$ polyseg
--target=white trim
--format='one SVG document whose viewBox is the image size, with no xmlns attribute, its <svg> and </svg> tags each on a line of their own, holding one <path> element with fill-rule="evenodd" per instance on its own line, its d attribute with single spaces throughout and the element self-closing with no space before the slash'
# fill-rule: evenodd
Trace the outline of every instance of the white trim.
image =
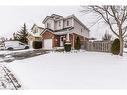
<svg viewBox="0 0 127 95">
<path fill-rule="evenodd" d="M 52 30 L 46 29 L 39 35 L 43 35 L 46 31 L 47 30 L 52 33 L 54 34 L 54 32 L 50 31 Z"/>
<path fill-rule="evenodd" d="M 60 47 L 63 47 L 64 43 L 65 42 L 61 40 L 62 37 L 66 37 L 64 36 L 60 36 Z M 61 43 L 62 43 L 62 44 L 61 45 Z"/>
<path fill-rule="evenodd" d="M 75 39 L 74 38 L 74 34 L 72 34 L 73 40 L 72 38 L 73 42 L 72 40 L 73 44 L 72 42 L 73 45 L 73 49 L 74 47 L 74 43 L 75 45 L 74 41 Z"/>
</svg>

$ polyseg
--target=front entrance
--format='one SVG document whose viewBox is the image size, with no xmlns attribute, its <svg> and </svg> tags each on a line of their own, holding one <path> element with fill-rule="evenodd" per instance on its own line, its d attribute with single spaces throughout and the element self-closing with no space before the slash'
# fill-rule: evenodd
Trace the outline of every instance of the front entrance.
<svg viewBox="0 0 127 95">
<path fill-rule="evenodd" d="M 60 36 L 60 47 L 63 47 L 64 45 L 65 36 Z"/>
</svg>

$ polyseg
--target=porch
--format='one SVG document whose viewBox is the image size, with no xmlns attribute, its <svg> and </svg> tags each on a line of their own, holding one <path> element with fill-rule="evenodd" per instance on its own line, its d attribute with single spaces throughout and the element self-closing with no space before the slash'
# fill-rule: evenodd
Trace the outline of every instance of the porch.
<svg viewBox="0 0 127 95">
<path fill-rule="evenodd" d="M 69 34 L 57 35 L 55 35 L 54 40 L 54 47 L 60 48 L 64 47 L 65 42 L 70 42 L 72 46 L 73 49 L 74 45 L 74 39 L 75 41 L 74 36 L 75 35 L 71 34 L 67 33 Z"/>
</svg>

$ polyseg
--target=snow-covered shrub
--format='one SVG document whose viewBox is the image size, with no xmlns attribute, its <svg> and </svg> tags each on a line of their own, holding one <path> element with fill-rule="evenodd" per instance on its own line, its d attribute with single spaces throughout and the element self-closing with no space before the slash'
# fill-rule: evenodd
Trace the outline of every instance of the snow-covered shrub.
<svg viewBox="0 0 127 95">
<path fill-rule="evenodd" d="M 81 38 L 77 37 L 75 45 L 75 49 L 78 50 L 82 49 L 81 48 L 81 44 L 80 39 Z"/>
<path fill-rule="evenodd" d="M 34 41 L 33 43 L 33 47 L 34 49 L 38 49 L 42 48 L 42 41 Z"/>
<path fill-rule="evenodd" d="M 111 47 L 111 52 L 116 55 L 118 55 L 120 51 L 120 42 L 118 38 L 114 40 Z"/>
<path fill-rule="evenodd" d="M 54 51 L 59 52 L 64 52 L 64 49 L 57 49 Z"/>
<path fill-rule="evenodd" d="M 65 43 L 64 45 L 64 49 L 66 52 L 70 52 L 71 50 L 71 43 Z"/>
</svg>

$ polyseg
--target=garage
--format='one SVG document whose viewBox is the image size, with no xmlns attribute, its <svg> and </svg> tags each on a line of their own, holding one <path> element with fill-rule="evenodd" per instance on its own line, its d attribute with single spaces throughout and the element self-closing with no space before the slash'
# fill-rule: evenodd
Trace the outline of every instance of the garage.
<svg viewBox="0 0 127 95">
<path fill-rule="evenodd" d="M 29 44 L 30 48 L 33 48 L 33 41 L 29 41 Z"/>
<path fill-rule="evenodd" d="M 52 39 L 44 39 L 44 49 L 52 49 Z"/>
</svg>

